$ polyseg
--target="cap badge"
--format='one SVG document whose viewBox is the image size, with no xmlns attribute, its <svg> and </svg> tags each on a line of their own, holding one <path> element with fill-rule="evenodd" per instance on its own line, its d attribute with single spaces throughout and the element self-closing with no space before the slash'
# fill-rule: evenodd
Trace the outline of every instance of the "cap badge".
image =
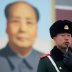
<svg viewBox="0 0 72 72">
<path fill-rule="evenodd" d="M 65 25 L 64 28 L 65 30 L 69 30 L 69 29 L 68 25 Z"/>
</svg>

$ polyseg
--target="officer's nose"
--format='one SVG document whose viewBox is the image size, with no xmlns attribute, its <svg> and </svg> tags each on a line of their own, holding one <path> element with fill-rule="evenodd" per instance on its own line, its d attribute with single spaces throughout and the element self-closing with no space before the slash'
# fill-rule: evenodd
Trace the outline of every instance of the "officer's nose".
<svg viewBox="0 0 72 72">
<path fill-rule="evenodd" d="M 67 42 L 70 38 L 70 36 L 66 35 L 65 34 L 65 39 Z"/>
</svg>

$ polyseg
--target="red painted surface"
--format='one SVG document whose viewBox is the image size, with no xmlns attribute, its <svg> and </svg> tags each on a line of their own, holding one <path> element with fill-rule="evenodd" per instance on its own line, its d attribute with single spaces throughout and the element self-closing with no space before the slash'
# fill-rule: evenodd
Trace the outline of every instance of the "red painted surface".
<svg viewBox="0 0 72 72">
<path fill-rule="evenodd" d="M 67 20 L 71 20 L 72 22 L 72 10 L 66 10 L 56 9 L 56 20 L 62 20 L 66 19 Z"/>
</svg>

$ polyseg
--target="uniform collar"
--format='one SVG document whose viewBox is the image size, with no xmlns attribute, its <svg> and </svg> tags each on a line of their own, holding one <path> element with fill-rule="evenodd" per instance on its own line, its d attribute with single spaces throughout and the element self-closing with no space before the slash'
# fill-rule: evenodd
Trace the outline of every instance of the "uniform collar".
<svg viewBox="0 0 72 72">
<path fill-rule="evenodd" d="M 63 60 L 64 56 L 64 52 L 63 54 L 56 46 L 51 50 L 51 55 L 54 59 L 60 61 L 58 60 Z"/>
<path fill-rule="evenodd" d="M 29 69 L 33 69 L 34 65 L 32 61 L 31 63 L 32 59 L 34 60 L 34 54 L 33 56 L 34 50 L 32 50 L 32 51 L 27 57 L 23 58 L 22 58 L 12 51 L 10 47 L 9 46 L 8 44 L 5 49 L 5 53 L 7 53 L 5 55 L 7 59 L 12 70 L 16 67 L 17 67 L 18 63 L 19 64 L 22 60 L 23 62 L 27 67 Z"/>
</svg>

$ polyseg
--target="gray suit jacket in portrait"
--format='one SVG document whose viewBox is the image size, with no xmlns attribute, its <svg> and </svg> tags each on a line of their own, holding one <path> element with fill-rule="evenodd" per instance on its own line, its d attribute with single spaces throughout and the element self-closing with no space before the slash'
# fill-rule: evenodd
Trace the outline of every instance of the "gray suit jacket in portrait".
<svg viewBox="0 0 72 72">
<path fill-rule="evenodd" d="M 17 55 L 10 49 L 8 45 L 4 48 L 5 49 L 0 50 L 0 72 L 37 72 L 37 69 L 40 57 L 40 56 L 43 54 L 33 49 L 29 56 L 24 58 L 21 57 Z"/>
</svg>

